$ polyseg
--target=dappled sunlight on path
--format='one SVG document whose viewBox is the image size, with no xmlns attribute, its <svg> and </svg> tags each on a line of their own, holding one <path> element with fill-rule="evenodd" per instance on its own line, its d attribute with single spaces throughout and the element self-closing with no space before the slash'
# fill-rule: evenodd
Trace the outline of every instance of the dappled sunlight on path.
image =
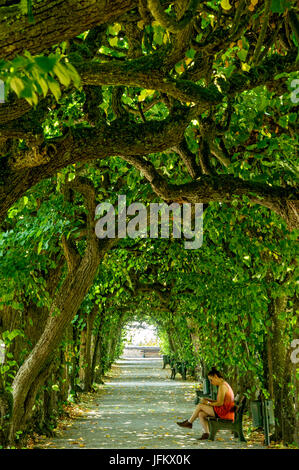
<svg viewBox="0 0 299 470">
<path fill-rule="evenodd" d="M 59 432 L 57 437 L 40 441 L 37 447 L 58 448 L 77 448 L 138 449 L 149 448 L 153 449 L 207 448 L 255 448 L 260 446 L 242 443 L 231 437 L 231 433 L 222 431 L 218 433 L 214 442 L 196 440 L 202 433 L 200 422 L 196 420 L 192 429 L 179 428 L 175 422 L 185 419 L 190 416 L 194 408 L 195 389 L 198 383 L 189 381 L 183 381 L 178 374 L 176 380 L 170 380 L 170 368 L 162 369 L 162 359 L 149 359 L 123 359 L 118 361 L 114 367 L 118 370 L 119 374 L 99 388 L 105 393 L 95 393 L 86 410 L 82 416 L 75 420 L 74 424 L 67 429 Z"/>
</svg>

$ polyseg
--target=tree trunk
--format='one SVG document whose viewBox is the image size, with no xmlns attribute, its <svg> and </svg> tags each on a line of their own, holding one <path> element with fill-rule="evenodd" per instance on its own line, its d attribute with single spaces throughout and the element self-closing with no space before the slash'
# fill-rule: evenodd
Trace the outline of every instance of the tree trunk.
<svg viewBox="0 0 299 470">
<path fill-rule="evenodd" d="M 72 319 L 78 310 L 95 277 L 100 260 L 109 246 L 107 243 L 106 248 L 96 252 L 86 249 L 86 252 L 77 269 L 70 273 L 66 278 L 54 299 L 50 314 L 45 327 L 44 331 L 36 345 L 26 360 L 20 368 L 13 382 L 13 396 L 14 402 L 9 439 L 12 443 L 15 438 L 15 433 L 19 428 L 24 429 L 31 411 L 30 408 L 34 403 L 29 402 L 29 395 L 35 396 L 37 387 L 47 375 L 47 370 L 50 364 L 55 350 L 58 346 L 63 336 L 66 327 Z"/>
<path fill-rule="evenodd" d="M 86 315 L 86 325 L 81 333 L 80 348 L 80 373 L 79 371 L 80 380 L 83 385 L 83 390 L 88 391 L 91 389 L 93 381 L 92 364 L 93 357 L 92 350 L 92 335 L 94 324 L 99 308 L 98 304 L 94 304 L 94 305 L 90 313 Z"/>
<path fill-rule="evenodd" d="M 87 327 L 86 326 L 81 330 L 80 334 L 80 338 L 79 359 L 79 378 L 81 387 L 84 389 L 85 376 L 86 358 L 86 331 Z"/>
<path fill-rule="evenodd" d="M 121 313 L 118 319 L 117 323 L 113 329 L 113 333 L 112 333 L 109 347 L 108 366 L 110 368 L 115 358 L 116 347 L 117 347 L 120 338 L 122 327 L 123 318 L 124 314 L 122 313 Z"/>
<path fill-rule="evenodd" d="M 99 347 L 100 335 L 99 331 L 98 331 L 95 338 L 95 341 L 93 353 L 91 371 L 91 383 L 93 384 L 95 380 L 95 370 L 97 362 L 98 353 Z"/>
<path fill-rule="evenodd" d="M 91 371 L 92 375 L 92 380 L 91 378 L 92 383 L 96 380 L 97 382 L 101 382 L 101 373 L 96 374 L 96 370 L 97 364 L 99 364 L 98 369 L 100 368 L 101 346 L 103 339 L 103 334 L 102 334 L 104 326 L 104 320 L 105 312 L 102 307 L 99 317 L 99 325 L 96 336 L 93 354 L 92 361 Z"/>
<path fill-rule="evenodd" d="M 170 347 L 170 348 L 172 352 L 176 357 L 177 353 L 177 348 L 176 344 L 172 335 L 173 331 L 170 328 L 170 331 L 167 330 L 169 343 Z"/>
<path fill-rule="evenodd" d="M 285 320 L 280 317 L 281 313 L 285 310 L 287 303 L 287 296 L 272 299 L 272 331 L 273 335 L 271 343 L 273 371 L 274 414 L 275 416 L 275 432 L 273 438 L 278 441 L 283 440 L 284 443 L 287 444 L 293 441 L 292 434 L 294 432 L 295 414 L 294 403 L 292 393 L 290 389 L 291 377 L 291 365 L 289 350 L 286 341 L 286 329 Z"/>
<path fill-rule="evenodd" d="M 138 5 L 138 0 L 108 0 L 104 1 L 86 0 L 78 2 L 77 0 L 66 0 L 62 1 L 58 0 L 45 0 L 37 2 L 32 1 L 34 22 L 29 24 L 27 14 L 22 14 L 20 8 L 20 3 L 14 2 L 9 2 L 16 4 L 8 6 L 0 5 L 0 32 L 1 52 L 2 58 L 10 59 L 26 50 L 30 51 L 32 54 L 36 54 L 51 47 L 51 46 L 72 38 L 83 32 L 99 25 L 111 22 L 122 14 Z"/>
<path fill-rule="evenodd" d="M 78 377 L 79 369 L 79 355 L 77 354 L 79 347 L 79 343 L 78 345 L 79 339 L 78 340 L 79 335 L 76 326 L 72 326 L 72 342 L 71 363 L 71 368 L 70 379 L 71 391 L 72 395 L 76 398 L 77 396 L 77 386 L 76 381 Z"/>
<path fill-rule="evenodd" d="M 12 394 L 7 390 L 4 383 L 2 379 L 2 375 L 0 373 L 0 445 L 5 447 L 7 443 L 9 423 L 7 417 L 11 414 L 12 410 L 13 398 Z"/>
<path fill-rule="evenodd" d="M 292 382 L 294 389 L 294 403 L 295 412 L 294 435 L 294 441 L 297 446 L 299 446 L 299 374 L 298 367 L 299 369 L 298 363 L 292 362 Z M 297 320 L 296 325 L 294 329 L 293 339 L 299 339 L 299 318 L 297 314 Z M 299 299 L 296 294 L 294 297 L 294 315 L 298 312 L 299 303 Z"/>
<path fill-rule="evenodd" d="M 85 360 L 84 387 L 84 391 L 89 391 L 92 386 L 92 357 L 93 359 L 92 350 L 92 335 L 94 324 L 99 308 L 99 304 L 94 304 L 93 308 L 87 317 L 86 341 L 85 350 L 86 353 Z"/>
</svg>

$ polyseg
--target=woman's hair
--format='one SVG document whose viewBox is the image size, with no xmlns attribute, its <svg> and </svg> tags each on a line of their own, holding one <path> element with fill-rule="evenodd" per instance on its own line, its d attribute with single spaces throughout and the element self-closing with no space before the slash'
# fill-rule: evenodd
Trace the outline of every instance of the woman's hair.
<svg viewBox="0 0 299 470">
<path fill-rule="evenodd" d="M 220 378 L 223 378 L 223 376 L 220 371 L 219 371 L 214 367 L 213 366 L 211 370 L 208 374 L 208 376 L 215 376 L 215 375 Z"/>
</svg>

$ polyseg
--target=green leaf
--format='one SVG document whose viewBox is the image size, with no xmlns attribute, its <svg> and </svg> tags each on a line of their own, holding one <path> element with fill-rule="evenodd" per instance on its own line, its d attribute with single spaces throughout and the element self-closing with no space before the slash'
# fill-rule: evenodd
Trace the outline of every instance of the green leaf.
<svg viewBox="0 0 299 470">
<path fill-rule="evenodd" d="M 149 90 L 145 89 L 141 91 L 138 97 L 138 101 L 144 101 L 147 97 L 152 96 L 155 92 L 155 90 Z"/>
<path fill-rule="evenodd" d="M 240 50 L 237 54 L 237 55 L 242 62 L 245 62 L 247 55 L 247 53 L 248 51 L 244 49 Z"/>
<path fill-rule="evenodd" d="M 39 57 L 35 57 L 35 62 L 42 72 L 48 73 L 53 71 L 54 67 L 58 61 L 58 59 L 57 57 L 37 56 Z"/>
<path fill-rule="evenodd" d="M 48 85 L 46 81 L 43 77 L 38 77 L 38 84 L 40 85 L 44 98 L 47 94 L 48 90 Z"/>
<path fill-rule="evenodd" d="M 66 62 L 65 65 L 68 71 L 68 73 L 73 82 L 76 88 L 77 86 L 77 89 L 80 85 L 81 80 L 79 75 L 77 71 L 74 67 L 73 65 L 68 62 Z"/>
<path fill-rule="evenodd" d="M 271 11 L 274 13 L 282 13 L 288 8 L 292 6 L 288 0 L 272 0 L 271 7 Z"/>
<path fill-rule="evenodd" d="M 196 51 L 195 50 L 191 48 L 191 49 L 188 50 L 185 55 L 186 55 L 186 57 L 193 59 L 194 59 Z"/>
<path fill-rule="evenodd" d="M 121 25 L 118 23 L 114 23 L 113 25 L 109 25 L 107 29 L 107 33 L 114 36 L 115 35 L 117 35 L 121 30 Z"/>
<path fill-rule="evenodd" d="M 66 67 L 64 67 L 60 62 L 56 64 L 53 69 L 54 72 L 57 76 L 59 80 L 63 85 L 67 87 L 70 84 L 71 80 L 70 76 Z"/>
<path fill-rule="evenodd" d="M 24 84 L 22 80 L 21 79 L 17 77 L 13 77 L 10 82 L 10 86 L 11 88 L 17 95 L 19 97 L 21 92 L 22 92 L 24 88 Z"/>
<path fill-rule="evenodd" d="M 43 240 L 41 240 L 38 244 L 37 252 L 39 255 L 42 249 L 43 244 Z"/>
<path fill-rule="evenodd" d="M 49 77 L 48 81 L 48 85 L 56 100 L 57 101 L 58 101 L 61 95 L 61 92 L 59 84 L 56 80 L 51 77 Z"/>
<path fill-rule="evenodd" d="M 11 67 L 16 69 L 20 68 L 24 68 L 28 64 L 28 60 L 25 57 L 21 56 L 16 56 L 11 62 Z"/>
<path fill-rule="evenodd" d="M 112 38 L 109 38 L 109 42 L 112 47 L 117 47 L 118 43 L 118 37 L 116 36 Z"/>
</svg>

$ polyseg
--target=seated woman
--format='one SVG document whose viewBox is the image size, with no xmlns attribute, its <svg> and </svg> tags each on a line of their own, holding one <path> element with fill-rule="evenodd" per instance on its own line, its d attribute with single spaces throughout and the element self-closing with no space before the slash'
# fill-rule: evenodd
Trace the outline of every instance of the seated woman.
<svg viewBox="0 0 299 470">
<path fill-rule="evenodd" d="M 211 384 L 218 387 L 217 400 L 213 400 L 208 398 L 203 398 L 200 404 L 197 405 L 192 415 L 189 419 L 182 422 L 177 422 L 178 425 L 183 427 L 192 428 L 192 424 L 196 418 L 199 418 L 204 429 L 204 434 L 198 439 L 201 440 L 208 439 L 209 435 L 209 428 L 207 419 L 207 416 L 218 417 L 222 419 L 234 420 L 234 413 L 233 409 L 234 405 L 234 394 L 232 389 L 228 383 L 224 379 L 221 373 L 220 373 L 214 366 L 208 374 L 208 378 Z"/>
</svg>

